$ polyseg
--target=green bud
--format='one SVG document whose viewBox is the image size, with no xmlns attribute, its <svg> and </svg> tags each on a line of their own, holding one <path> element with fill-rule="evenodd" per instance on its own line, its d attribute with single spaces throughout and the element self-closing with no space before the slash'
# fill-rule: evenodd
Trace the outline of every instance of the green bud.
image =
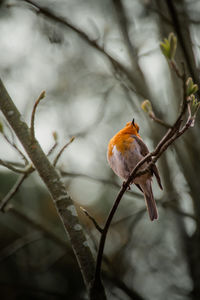
<svg viewBox="0 0 200 300">
<path fill-rule="evenodd" d="M 165 37 L 164 42 L 162 42 L 160 43 L 160 47 L 162 52 L 167 59 L 172 60 L 174 57 L 176 52 L 177 44 L 177 39 L 175 35 L 173 34 L 175 33 L 170 33 L 167 40 Z"/>
<path fill-rule="evenodd" d="M 170 59 L 174 59 L 175 53 L 176 53 L 177 43 L 177 39 L 175 35 L 173 34 L 175 33 L 170 33 L 169 36 L 168 40 L 169 38 L 170 48 Z"/>
<path fill-rule="evenodd" d="M 197 92 L 198 90 L 198 85 L 193 83 L 193 79 L 190 77 L 189 77 L 186 82 L 186 92 L 187 96 L 189 96 Z"/>
<path fill-rule="evenodd" d="M 148 113 L 152 113 L 153 109 L 152 108 L 151 102 L 148 100 L 144 100 L 141 105 L 141 107 L 144 111 L 144 112 Z"/>
<path fill-rule="evenodd" d="M 165 43 L 161 42 L 160 44 L 160 48 L 164 56 L 168 59 L 170 59 L 170 47 L 168 41 L 166 42 L 168 43 Z"/>
<path fill-rule="evenodd" d="M 198 86 L 199 85 L 195 84 L 193 86 L 193 91 L 192 92 L 193 94 L 197 92 L 198 90 Z"/>
<path fill-rule="evenodd" d="M 186 90 L 187 96 L 190 96 L 192 93 L 193 81 L 191 77 L 189 77 L 186 82 L 186 85 L 187 89 Z"/>
<path fill-rule="evenodd" d="M 191 102 L 190 106 L 191 112 L 191 116 L 196 116 L 198 110 L 200 106 L 200 102 L 198 102 L 198 101 L 192 93 L 191 98 Z"/>
</svg>

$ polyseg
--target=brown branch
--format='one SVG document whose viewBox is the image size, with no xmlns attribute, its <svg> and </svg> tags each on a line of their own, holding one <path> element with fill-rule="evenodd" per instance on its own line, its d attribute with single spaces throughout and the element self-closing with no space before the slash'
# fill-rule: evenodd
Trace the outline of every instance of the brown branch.
<svg viewBox="0 0 200 300">
<path fill-rule="evenodd" d="M 58 135 L 56 131 L 55 130 L 52 134 L 54 140 L 54 144 L 52 146 L 49 150 L 47 154 L 47 156 L 50 156 L 54 151 L 58 145 Z"/>
<path fill-rule="evenodd" d="M 85 213 L 85 214 L 93 223 L 97 230 L 101 233 L 103 232 L 103 229 L 99 226 L 97 222 L 87 211 L 87 210 L 82 207 L 79 208 Z"/>
<path fill-rule="evenodd" d="M 10 244 L 2 249 L 1 248 L 0 255 L 0 263 L 1 263 L 6 259 L 11 256 L 15 253 L 20 249 L 27 245 L 36 241 L 37 241 L 43 237 L 42 233 L 40 232 L 33 232 L 31 233 L 30 233 L 20 237 Z"/>
<path fill-rule="evenodd" d="M 185 70 L 183 74 L 180 73 L 182 72 L 180 72 L 176 63 L 174 59 L 172 60 L 170 60 L 169 63 L 172 68 L 175 72 L 178 78 L 183 79 L 183 77 L 185 73 Z"/>
<path fill-rule="evenodd" d="M 28 224 L 36 230 L 42 232 L 43 234 L 54 242 L 61 247 L 66 250 L 67 248 L 67 242 L 54 233 L 48 227 L 43 224 L 44 222 L 44 220 L 38 221 L 38 215 L 37 217 L 37 221 L 30 217 L 26 214 L 21 211 L 21 210 L 16 208 L 11 205 L 8 205 L 6 210 L 7 212 L 12 214 L 19 219 L 27 224 Z"/>
<path fill-rule="evenodd" d="M 108 179 L 105 179 L 93 176 L 93 175 L 78 173 L 71 172 L 67 172 L 63 170 L 59 170 L 62 177 L 82 177 L 82 178 L 98 182 L 103 184 L 110 185 L 116 188 L 120 188 L 121 186 L 116 181 Z M 140 194 L 131 190 L 128 190 L 128 194 L 129 193 L 138 198 L 143 198 Z"/>
<path fill-rule="evenodd" d="M 35 103 L 33 107 L 32 113 L 31 116 L 31 124 L 30 128 L 32 139 L 33 141 L 35 138 L 35 130 L 34 125 L 35 117 L 36 109 L 40 102 L 45 96 L 45 91 L 42 91 Z"/>
<path fill-rule="evenodd" d="M 136 64 L 134 63 L 137 57 L 137 52 L 135 48 L 133 46 L 130 39 L 128 31 L 128 22 L 126 14 L 124 7 L 123 1 L 119 0 L 112 0 L 113 4 L 115 8 L 116 13 L 118 20 L 119 25 L 124 39 L 124 41 L 127 47 L 128 52 L 131 62 L 133 62 L 133 65 Z"/>
<path fill-rule="evenodd" d="M 6 210 L 6 206 L 8 203 L 13 197 L 17 192 L 24 181 L 35 169 L 31 166 L 28 170 L 27 169 L 25 173 L 24 171 L 24 174 L 19 177 L 17 181 L 12 188 L 0 203 L 0 211 L 5 212 Z"/>
<path fill-rule="evenodd" d="M 13 161 L 3 160 L 3 162 L 9 165 L 11 165 L 15 167 L 25 168 L 25 165 L 22 163 L 15 161 Z"/>
<path fill-rule="evenodd" d="M 183 88 L 183 96 L 181 106 L 181 111 L 179 116 L 177 119 L 177 120 L 174 125 L 172 126 L 161 119 L 157 118 L 154 113 L 155 112 L 151 111 L 148 113 L 149 117 L 157 123 L 165 127 L 166 128 L 175 128 L 176 126 L 175 124 L 178 124 L 182 118 L 185 113 L 187 107 L 187 103 L 186 88 L 186 78 L 185 67 L 183 63 L 182 62 L 183 73 L 181 73 L 175 61 L 176 60 L 170 60 L 169 63 L 171 67 L 174 71 L 176 74 L 178 78 L 182 80 Z"/>
<path fill-rule="evenodd" d="M 14 141 L 10 141 L 10 140 L 4 132 L 3 133 L 2 132 L 3 136 L 8 143 L 10 145 L 18 152 L 21 157 L 25 162 L 26 165 L 29 163 L 28 160 L 24 154 L 17 146 Z M 12 132 L 9 126 L 8 127 L 11 132 Z"/>
<path fill-rule="evenodd" d="M 151 167 L 158 159 L 176 139 L 182 135 L 187 129 L 191 127 L 192 123 L 194 121 L 194 117 L 191 117 L 190 113 L 188 110 L 189 115 L 188 119 L 185 125 L 181 129 L 180 127 L 183 120 L 182 119 L 186 112 L 188 106 L 186 90 L 186 80 L 185 69 L 183 73 L 180 77 L 183 83 L 183 97 L 181 111 L 178 117 L 173 126 L 167 132 L 158 144 L 154 151 L 148 154 L 141 160 L 137 164 L 130 174 L 128 179 L 124 182 L 118 194 L 109 214 L 104 227 L 100 240 L 96 264 L 95 277 L 93 285 L 94 289 L 97 281 L 99 282 L 101 275 L 101 267 L 104 249 L 107 233 L 114 215 L 121 200 L 124 194 L 128 188 L 135 178 L 144 174 L 150 171 Z M 141 169 L 145 162 L 148 162 L 147 166 L 143 169 Z M 151 159 L 149 163 L 149 159 Z"/>
<path fill-rule="evenodd" d="M 155 116 L 154 112 L 150 112 L 149 115 L 149 117 L 157 123 L 163 126 L 168 129 L 172 127 L 171 125 L 161 119 L 159 119 L 159 118 Z"/>
<path fill-rule="evenodd" d="M 112 0 L 114 8 L 115 8 L 117 19 L 119 26 L 127 51 L 130 61 L 131 69 L 133 74 L 132 76 L 134 79 L 134 86 L 138 91 L 140 95 L 144 98 L 148 97 L 148 93 L 145 77 L 143 72 L 139 64 L 138 59 L 138 51 L 136 47 L 134 47 L 129 36 L 128 23 L 129 23 L 124 4 L 124 1 L 120 0 Z M 137 76 L 133 76 L 136 72 Z M 133 91 L 132 87 L 131 90 Z M 135 88 L 134 91 L 135 93 Z"/>
<path fill-rule="evenodd" d="M 25 169 L 21 169 L 15 168 L 12 164 L 12 163 L 5 161 L 0 159 L 0 165 L 1 165 L 13 171 L 14 172 L 24 174 L 26 172 Z"/>
<path fill-rule="evenodd" d="M 179 1 L 179 3 L 182 7 L 182 16 L 177 8 L 176 1 L 168 0 L 166 2 L 173 25 L 174 29 L 176 33 L 180 44 L 187 67 L 192 77 L 199 86 L 200 83 L 199 78 L 199 74 L 196 70 L 196 65 L 195 61 L 194 54 L 191 48 L 192 40 L 191 35 L 189 30 L 188 19 L 188 15 L 184 1 Z M 200 91 L 198 91 L 198 96 L 200 96 Z M 182 29 L 184 25 L 184 32 Z"/>
<path fill-rule="evenodd" d="M 55 167 L 60 157 L 66 148 L 74 141 L 75 137 L 73 136 L 68 143 L 65 144 L 61 149 L 54 160 L 53 165 Z"/>
<path fill-rule="evenodd" d="M 50 163 L 36 139 L 33 140 L 31 132 L 26 123 L 21 118 L 20 114 L 6 90 L 1 80 L 0 81 L 0 108 L 5 117 L 19 139 L 33 164 L 49 191 L 52 197 L 57 210 L 58 214 L 62 221 L 65 229 L 69 236 L 72 247 L 81 270 L 86 287 L 89 290 L 94 277 L 94 273 L 95 267 L 93 257 L 89 246 L 81 225 L 80 225 L 76 209 L 71 198 L 68 194 L 62 181 L 58 173 Z M 102 299 L 106 299 L 103 286 L 102 287 L 101 280 L 98 285 L 98 292 L 93 290 L 94 291 L 93 296 L 100 294 Z M 9 114 L 11 110 L 13 114 Z"/>
<path fill-rule="evenodd" d="M 49 150 L 47 154 L 47 156 L 50 156 L 54 151 L 58 145 L 58 143 L 56 140 L 55 143 L 53 145 Z"/>
<path fill-rule="evenodd" d="M 116 75 L 120 76 L 120 78 L 126 82 L 131 91 L 140 95 L 144 98 L 149 98 L 147 97 L 149 96 L 144 93 L 144 84 L 140 85 L 143 80 L 138 80 L 138 73 L 142 74 L 140 69 L 136 75 L 134 72 L 130 71 L 121 63 L 112 57 L 109 53 L 105 51 L 104 47 L 102 47 L 99 45 L 97 40 L 94 40 L 89 37 L 86 33 L 79 28 L 75 26 L 68 20 L 67 19 L 60 16 L 55 15 L 49 8 L 45 7 L 41 7 L 38 3 L 31 0 L 22 0 L 25 2 L 30 4 L 37 14 L 41 14 L 44 16 L 65 26 L 73 31 L 82 39 L 89 45 L 105 56 L 109 61 L 113 69 L 113 73 L 116 79 Z M 137 86 L 137 91 L 135 90 L 135 86 Z"/>
</svg>

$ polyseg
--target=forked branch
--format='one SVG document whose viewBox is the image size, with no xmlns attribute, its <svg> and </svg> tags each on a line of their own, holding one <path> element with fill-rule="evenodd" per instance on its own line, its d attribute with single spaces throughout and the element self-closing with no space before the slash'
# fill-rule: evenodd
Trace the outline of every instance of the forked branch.
<svg viewBox="0 0 200 300">
<path fill-rule="evenodd" d="M 173 125 L 174 126 L 166 126 L 166 124 L 161 124 L 167 127 L 169 127 L 169 129 L 157 146 L 153 152 L 147 154 L 136 166 L 132 171 L 129 177 L 126 182 L 124 182 L 115 200 L 113 207 L 112 207 L 107 219 L 101 235 L 97 257 L 95 275 L 94 284 L 93 282 L 94 289 L 96 284 L 100 281 L 101 275 L 101 267 L 104 249 L 107 233 L 114 215 L 121 200 L 124 194 L 131 184 L 136 177 L 140 176 L 145 173 L 150 172 L 151 164 L 155 164 L 158 159 L 176 139 L 177 139 L 187 130 L 194 125 L 195 120 L 197 111 L 200 105 L 197 101 L 195 103 L 195 98 L 191 91 L 196 91 L 196 88 L 194 84 L 190 82 L 190 86 L 186 80 L 185 69 L 183 65 L 183 74 L 179 71 L 174 61 L 171 65 L 173 69 L 177 75 L 182 81 L 183 91 L 183 96 L 181 106 L 181 111 Z M 188 118 L 185 124 L 181 127 L 187 111 L 188 115 Z M 146 161 L 147 165 L 144 169 L 142 167 Z M 191 108 L 193 108 L 194 114 L 191 113 Z"/>
</svg>

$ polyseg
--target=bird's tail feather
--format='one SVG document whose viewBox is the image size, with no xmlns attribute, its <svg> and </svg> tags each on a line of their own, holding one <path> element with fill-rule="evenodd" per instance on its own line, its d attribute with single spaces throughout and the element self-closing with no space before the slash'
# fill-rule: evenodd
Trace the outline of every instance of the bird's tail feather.
<svg viewBox="0 0 200 300">
<path fill-rule="evenodd" d="M 156 203 L 153 194 L 151 185 L 151 181 L 149 180 L 147 180 L 144 186 L 141 186 L 143 190 L 146 203 L 147 208 L 151 221 L 158 219 L 158 213 Z"/>
</svg>

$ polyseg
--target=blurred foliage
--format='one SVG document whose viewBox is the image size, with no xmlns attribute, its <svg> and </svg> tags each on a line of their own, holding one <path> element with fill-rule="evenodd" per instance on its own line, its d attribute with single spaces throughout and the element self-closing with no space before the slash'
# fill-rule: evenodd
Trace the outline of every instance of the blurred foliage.
<svg viewBox="0 0 200 300">
<path fill-rule="evenodd" d="M 46 97 L 38 106 L 35 122 L 36 136 L 47 154 L 55 141 L 59 144 L 50 156 L 52 161 L 62 146 L 74 135 L 76 140 L 65 150 L 57 165 L 68 174 L 64 179 L 71 196 L 75 202 L 95 255 L 99 234 L 90 222 L 78 208 L 83 205 L 102 226 L 114 201 L 121 183 L 109 168 L 106 159 L 106 150 L 109 139 L 128 121 L 134 118 L 139 125 L 141 135 L 151 151 L 167 130 L 149 118 L 140 107 L 142 103 L 145 111 L 153 110 L 156 116 L 170 124 L 174 121 L 180 108 L 182 93 L 182 83 L 172 71 L 160 48 L 160 41 L 167 37 L 166 44 L 170 53 L 168 58 L 173 58 L 176 41 L 170 33 L 174 32 L 177 37 L 176 59 L 180 68 L 181 62 L 185 63 L 187 75 L 191 77 L 188 81 L 188 93 L 193 94 L 199 99 L 199 73 L 200 21 L 199 17 L 200 5 L 199 1 L 173 0 L 129 0 L 123 1 L 123 11 L 118 10 L 117 1 L 95 0 L 42 1 L 37 3 L 46 11 L 50 11 L 57 19 L 41 12 L 25 1 L 0 1 L 0 47 L 1 57 L 0 64 L 1 76 L 11 96 L 25 119 L 29 124 L 33 105 L 41 91 L 46 90 Z M 200 206 L 199 189 L 200 167 L 199 162 L 200 144 L 199 133 L 200 125 L 198 117 L 195 126 L 163 155 L 158 164 L 165 190 L 161 193 L 156 185 L 152 186 L 159 208 L 159 221 L 151 224 L 148 218 L 143 198 L 133 186 L 133 192 L 127 192 L 120 205 L 110 230 L 106 244 L 105 257 L 103 272 L 105 285 L 108 289 L 108 299 L 200 299 Z M 0 214 L 0 292 L 2 299 L 86 299 L 82 278 L 65 233 L 51 201 L 36 173 L 33 173 L 24 183 L 11 202 L 14 208 Z M 2 200 L 16 180 L 18 176 L 1 167 L 0 180 L 0 192 Z M 0 135 L 0 158 L 21 163 L 20 158 Z M 0 119 L 4 130 L 10 131 Z M 149 103 L 144 104 L 144 99 L 149 99 Z M 71 26 L 66 26 L 63 20 L 68 22 Z"/>
</svg>

